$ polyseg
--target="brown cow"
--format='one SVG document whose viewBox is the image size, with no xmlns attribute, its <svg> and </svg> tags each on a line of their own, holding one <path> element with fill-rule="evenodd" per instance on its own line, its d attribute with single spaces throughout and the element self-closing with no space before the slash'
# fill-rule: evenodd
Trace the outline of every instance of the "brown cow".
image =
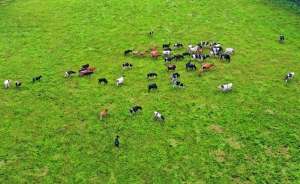
<svg viewBox="0 0 300 184">
<path fill-rule="evenodd" d="M 215 66 L 214 64 L 209 63 L 206 63 L 202 64 L 202 65 L 199 71 L 199 75 L 200 75 L 204 72 L 209 70 Z"/>
<path fill-rule="evenodd" d="M 99 114 L 100 121 L 101 119 L 102 121 L 104 117 L 105 119 L 108 115 L 108 109 L 103 109 Z"/>
<path fill-rule="evenodd" d="M 176 65 L 172 64 L 168 65 L 167 64 L 167 69 L 168 71 L 173 70 L 173 72 L 176 68 Z"/>
<path fill-rule="evenodd" d="M 152 48 L 151 50 L 151 54 L 150 52 L 152 58 L 153 58 L 157 59 L 160 55 L 157 49 L 156 48 Z"/>
</svg>

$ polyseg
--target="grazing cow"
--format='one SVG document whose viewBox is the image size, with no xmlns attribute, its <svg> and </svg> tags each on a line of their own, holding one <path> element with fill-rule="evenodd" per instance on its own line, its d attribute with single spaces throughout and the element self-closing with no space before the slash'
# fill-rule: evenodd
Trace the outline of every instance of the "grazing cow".
<svg viewBox="0 0 300 184">
<path fill-rule="evenodd" d="M 155 111 L 154 114 L 154 120 L 159 121 L 165 121 L 165 119 L 163 115 L 159 112 Z"/>
<path fill-rule="evenodd" d="M 148 73 L 147 76 L 148 79 L 152 79 L 157 77 L 158 76 L 157 73 L 151 72 L 152 73 Z"/>
<path fill-rule="evenodd" d="M 284 78 L 284 79 L 286 83 L 294 78 L 295 74 L 294 72 L 289 72 Z"/>
<path fill-rule="evenodd" d="M 100 121 L 101 119 L 102 121 L 104 117 L 105 119 L 108 115 L 108 109 L 103 109 L 99 114 Z"/>
<path fill-rule="evenodd" d="M 15 84 L 16 88 L 19 88 L 22 84 L 22 82 L 18 81 L 16 81 Z"/>
<path fill-rule="evenodd" d="M 128 49 L 130 50 L 125 50 L 124 53 L 125 57 L 126 56 L 133 52 L 133 50 L 132 50 Z"/>
<path fill-rule="evenodd" d="M 172 64 L 174 65 L 169 65 L 167 66 L 167 70 L 170 71 L 170 70 L 173 71 L 176 69 L 176 65 Z"/>
<path fill-rule="evenodd" d="M 170 62 L 175 58 L 173 57 L 165 57 L 164 60 L 166 62 Z"/>
<path fill-rule="evenodd" d="M 116 85 L 119 86 L 123 84 L 124 84 L 124 80 L 125 80 L 124 76 L 121 77 L 116 80 Z"/>
<path fill-rule="evenodd" d="M 133 65 L 127 62 L 123 64 L 122 63 L 122 68 L 125 69 L 130 69 L 134 66 Z"/>
<path fill-rule="evenodd" d="M 119 148 L 120 144 L 119 138 L 121 138 L 117 135 L 114 142 L 115 147 Z"/>
<path fill-rule="evenodd" d="M 108 80 L 105 78 L 99 78 L 98 81 L 99 84 L 108 84 Z"/>
<path fill-rule="evenodd" d="M 205 54 L 193 54 L 192 57 L 194 59 L 198 59 L 203 61 L 210 57 L 209 55 Z"/>
<path fill-rule="evenodd" d="M 3 84 L 4 84 L 4 88 L 7 89 L 10 87 L 11 81 L 12 80 L 5 80 Z"/>
<path fill-rule="evenodd" d="M 233 84 L 231 83 L 227 83 L 229 84 L 223 84 L 219 86 L 218 87 L 220 91 L 224 92 L 228 92 L 232 90 Z"/>
<path fill-rule="evenodd" d="M 223 48 L 219 45 L 221 44 L 216 44 L 218 45 L 214 45 L 211 49 L 211 52 L 210 50 L 211 55 L 218 56 L 220 55 L 223 50 Z"/>
<path fill-rule="evenodd" d="M 91 75 L 95 72 L 96 68 L 94 67 L 88 67 L 88 68 L 81 70 L 80 69 L 79 75 L 80 77 L 84 76 L 88 76 L 91 77 Z"/>
<path fill-rule="evenodd" d="M 178 88 L 183 88 L 184 86 L 184 84 L 178 80 L 174 80 L 173 83 L 173 88 L 177 87 Z"/>
<path fill-rule="evenodd" d="M 157 49 L 155 48 L 154 47 L 151 51 L 151 53 L 150 53 L 152 58 L 153 58 L 157 59 L 160 55 Z"/>
<path fill-rule="evenodd" d="M 231 58 L 232 57 L 228 54 L 224 53 L 220 55 L 220 59 L 223 60 L 228 61 L 226 62 L 230 62 Z"/>
<path fill-rule="evenodd" d="M 186 63 L 186 68 L 187 72 L 189 70 L 196 70 L 196 65 L 190 62 Z"/>
<path fill-rule="evenodd" d="M 173 58 L 177 61 L 185 59 L 184 58 L 184 56 L 179 54 L 176 55 L 175 54 Z"/>
<path fill-rule="evenodd" d="M 201 69 L 202 71 L 206 71 L 210 69 L 216 65 L 208 63 L 203 63 L 205 64 L 202 64 Z"/>
<path fill-rule="evenodd" d="M 280 43 L 284 43 L 285 40 L 285 36 L 281 34 L 279 37 L 279 41 Z"/>
<path fill-rule="evenodd" d="M 175 49 L 178 49 L 183 47 L 183 44 L 181 43 L 176 43 L 173 45 Z"/>
<path fill-rule="evenodd" d="M 40 81 L 42 77 L 41 74 L 40 76 L 34 77 L 32 80 L 33 83 L 37 82 L 35 81 Z"/>
<path fill-rule="evenodd" d="M 232 48 L 226 48 L 224 53 L 230 55 L 234 54 L 234 51 L 236 51 Z"/>
<path fill-rule="evenodd" d="M 72 76 L 72 74 L 75 74 L 77 72 L 73 71 L 66 71 L 64 77 L 68 78 Z"/>
<path fill-rule="evenodd" d="M 185 52 L 181 54 L 184 56 L 188 56 L 192 55 L 188 52 Z"/>
<path fill-rule="evenodd" d="M 162 45 L 163 49 L 168 48 L 170 48 L 171 44 L 172 43 L 167 43 L 169 44 L 164 44 Z"/>
<path fill-rule="evenodd" d="M 148 92 L 150 92 L 152 90 L 157 90 L 158 88 L 157 84 L 156 83 L 152 83 L 148 85 Z"/>
<path fill-rule="evenodd" d="M 134 106 L 129 110 L 131 114 L 134 114 L 142 110 L 142 107 L 140 106 Z"/>
</svg>

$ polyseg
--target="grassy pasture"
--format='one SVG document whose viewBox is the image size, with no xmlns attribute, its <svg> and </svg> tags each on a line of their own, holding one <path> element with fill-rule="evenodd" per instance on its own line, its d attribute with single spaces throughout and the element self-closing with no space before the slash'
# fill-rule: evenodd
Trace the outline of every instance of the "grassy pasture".
<svg viewBox="0 0 300 184">
<path fill-rule="evenodd" d="M 300 14 L 296 10 L 276 5 L 264 0 L 203 0 L 199 1 L 185 0 L 104 1 L 88 0 L 0 0 L 0 80 L 11 79 L 24 81 L 21 89 L 0 89 L 0 183 L 221 183 L 300 183 L 300 113 L 300 80 L 298 76 L 300 72 Z M 177 64 L 181 79 L 187 86 L 184 90 L 174 89 L 170 86 L 168 78 L 170 74 L 166 70 L 162 60 L 142 59 L 123 56 L 123 50 L 130 48 L 143 50 L 169 42 L 197 43 L 202 40 L 218 40 L 226 47 L 234 47 L 236 52 L 230 65 L 213 59 L 216 69 L 199 78 L 195 72 L 185 72 L 185 60 Z M 67 80 L 63 78 L 64 72 L 70 69 L 76 70 L 84 63 L 89 63 L 97 68 L 95 75 L 90 78 L 75 77 Z M 155 81 L 159 87 L 159 91 L 148 94 L 146 74 L 154 70 L 159 76 Z M 234 86 L 232 93 L 224 94 L 218 92 L 215 86 L 227 82 L 233 82 Z M 162 126 L 152 120 L 152 112 L 157 109 L 166 116 L 166 123 Z M 287 86 L 283 84 L 282 78 L 289 71 L 294 71 L 297 77 Z M 143 105 L 143 112 L 133 117 L 127 111 L 135 104 Z M 98 121 L 97 114 L 103 108 L 109 108 L 110 117 L 102 122 Z M 114 80 L 124 73 L 126 77 L 125 85 L 119 88 L 115 86 Z M 134 68 L 129 71 L 122 71 L 121 66 L 126 60 L 134 64 Z M 96 79 L 100 77 L 106 77 L 109 81 L 108 86 L 99 86 Z M 121 149 L 114 149 L 113 140 L 116 135 L 120 135 Z M 286 44 L 278 44 L 277 40 L 279 33 L 284 33 L 287 38 Z M 41 83 L 31 84 L 31 78 L 38 75 L 44 75 Z M 154 38 L 148 38 L 147 33 L 153 29 L 155 33 Z"/>
</svg>

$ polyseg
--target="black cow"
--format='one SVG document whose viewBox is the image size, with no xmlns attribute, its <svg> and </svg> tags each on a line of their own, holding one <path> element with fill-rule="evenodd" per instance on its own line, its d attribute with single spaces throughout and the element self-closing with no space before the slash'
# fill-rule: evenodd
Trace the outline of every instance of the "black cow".
<svg viewBox="0 0 300 184">
<path fill-rule="evenodd" d="M 170 62 L 175 58 L 173 57 L 165 57 L 164 60 L 166 62 Z"/>
<path fill-rule="evenodd" d="M 118 134 L 115 139 L 114 144 L 118 149 L 120 144 L 119 138 Z"/>
<path fill-rule="evenodd" d="M 176 55 L 175 54 L 173 58 L 177 61 L 185 59 L 184 58 L 184 56 L 179 54 Z"/>
<path fill-rule="evenodd" d="M 126 56 L 134 51 L 132 50 L 128 49 L 130 50 L 125 50 L 124 53 L 125 57 Z"/>
<path fill-rule="evenodd" d="M 196 70 L 196 65 L 190 62 L 186 63 L 186 70 Z"/>
<path fill-rule="evenodd" d="M 176 65 L 168 65 L 167 68 L 168 71 L 172 70 L 173 72 L 176 68 Z"/>
<path fill-rule="evenodd" d="M 154 35 L 154 31 L 150 31 L 149 34 L 149 36 L 153 36 Z"/>
<path fill-rule="evenodd" d="M 165 49 L 166 48 L 170 48 L 170 44 L 171 45 L 169 42 L 168 44 L 164 44 L 161 46 Z"/>
<path fill-rule="evenodd" d="M 175 79 L 180 78 L 180 74 L 176 72 L 177 73 L 173 73 L 171 76 L 172 79 L 177 78 Z"/>
<path fill-rule="evenodd" d="M 225 60 L 229 62 L 230 62 L 231 58 L 232 57 L 228 54 L 224 53 L 220 55 L 220 59 Z"/>
<path fill-rule="evenodd" d="M 142 110 L 142 107 L 140 106 L 134 106 L 129 110 L 131 114 L 133 114 L 137 113 L 137 112 Z"/>
<path fill-rule="evenodd" d="M 105 78 L 99 78 L 98 81 L 99 84 L 107 84 L 108 82 L 109 81 Z"/>
<path fill-rule="evenodd" d="M 157 90 L 158 88 L 157 84 L 155 83 L 151 83 L 153 84 L 149 84 L 148 87 L 148 92 L 150 92 L 152 90 Z"/>
<path fill-rule="evenodd" d="M 86 65 L 82 65 L 81 69 L 86 69 L 91 65 L 88 64 L 84 64 Z"/>
<path fill-rule="evenodd" d="M 280 43 L 284 43 L 285 39 L 285 36 L 284 35 L 280 35 L 279 37 L 279 41 Z"/>
<path fill-rule="evenodd" d="M 148 79 L 152 78 L 156 78 L 158 76 L 157 73 L 151 72 L 152 73 L 148 73 L 147 76 Z"/>
<path fill-rule="evenodd" d="M 40 81 L 42 77 L 41 74 L 40 76 L 34 77 L 32 80 L 33 83 L 37 81 Z"/>
<path fill-rule="evenodd" d="M 181 54 L 184 56 L 188 56 L 192 55 L 188 52 L 185 52 Z"/>
</svg>

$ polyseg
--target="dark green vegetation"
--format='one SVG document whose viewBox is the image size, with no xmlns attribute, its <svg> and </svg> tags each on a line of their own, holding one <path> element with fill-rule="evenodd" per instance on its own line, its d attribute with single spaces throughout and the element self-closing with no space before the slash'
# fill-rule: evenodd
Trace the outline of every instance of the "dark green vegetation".
<svg viewBox="0 0 300 184">
<path fill-rule="evenodd" d="M 0 79 L 21 79 L 24 83 L 22 89 L 0 89 L 0 183 L 221 183 L 300 183 L 299 161 L 300 123 L 300 51 L 300 17 L 297 12 L 259 0 L 212 0 L 191 1 L 175 0 L 171 1 L 153 0 L 136 1 L 124 0 L 96 1 L 98 0 L 0 0 Z M 180 41 L 186 44 L 199 42 L 201 40 L 218 40 L 226 46 L 236 48 L 236 53 L 231 64 L 213 61 L 217 65 L 216 69 L 201 77 L 197 76 L 195 72 L 185 72 L 184 61 L 178 64 L 178 70 L 182 75 L 182 81 L 188 86 L 183 90 L 176 90 L 170 86 L 167 73 L 162 61 L 154 61 L 150 59 L 123 58 L 124 49 L 133 48 L 143 50 L 162 43 Z M 97 72 L 91 79 L 75 77 L 69 80 L 63 78 L 64 72 L 69 69 L 77 70 L 85 62 L 97 67 Z M 113 82 L 123 73 L 120 66 L 126 59 L 135 65 L 133 70 L 125 72 L 126 84 L 118 89 Z M 159 92 L 147 93 L 146 73 L 150 71 L 155 71 L 160 75 L 156 81 L 159 87 Z M 225 82 L 233 82 L 234 88 L 233 93 L 223 94 L 218 92 L 216 86 Z M 152 112 L 157 109 L 166 116 L 166 124 L 162 126 L 152 120 Z M 143 112 L 132 118 L 127 110 L 136 103 L 144 107 Z M 297 77 L 287 86 L 283 84 L 283 76 L 289 71 L 294 71 Z M 104 108 L 109 108 L 110 117 L 102 122 L 98 120 L 97 113 Z M 108 77 L 109 86 L 97 86 L 97 77 Z M 283 45 L 277 43 L 279 33 L 285 33 L 288 42 Z M 117 150 L 113 145 L 115 135 L 120 135 L 121 147 Z M 44 77 L 40 83 L 31 84 L 31 78 L 40 74 Z M 155 30 L 155 36 L 150 39 L 146 34 L 151 30 Z"/>
</svg>

